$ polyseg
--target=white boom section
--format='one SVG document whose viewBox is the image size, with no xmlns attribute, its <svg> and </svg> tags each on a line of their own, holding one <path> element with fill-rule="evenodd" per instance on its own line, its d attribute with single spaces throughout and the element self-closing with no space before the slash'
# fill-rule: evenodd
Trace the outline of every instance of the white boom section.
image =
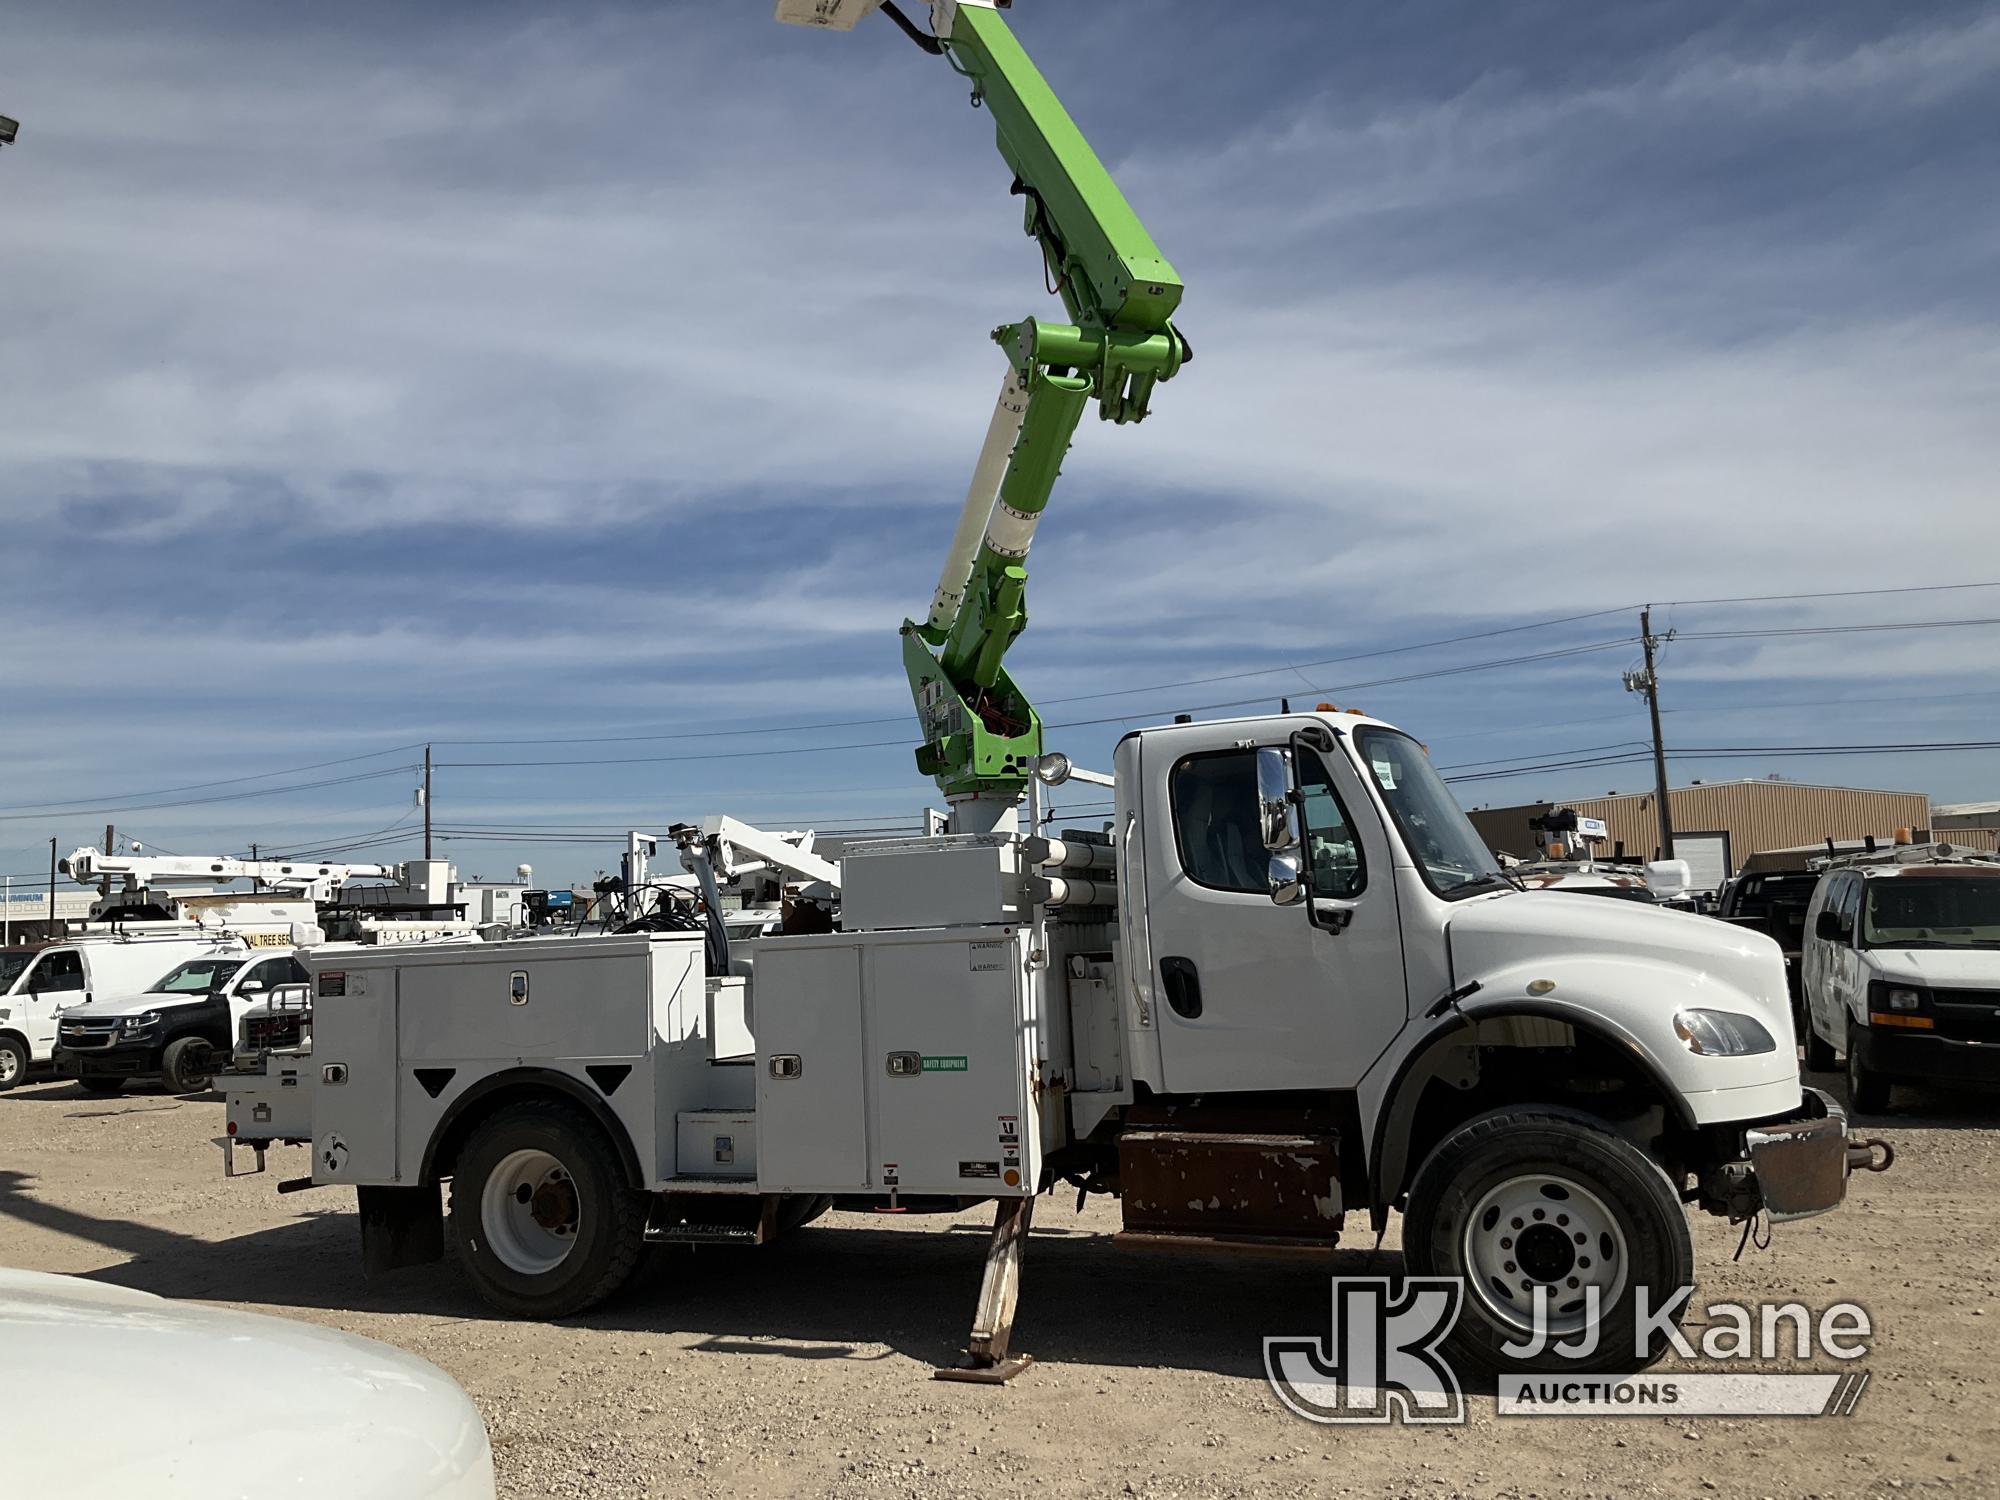
<svg viewBox="0 0 2000 1500">
<path fill-rule="evenodd" d="M 272 860 L 246 860 L 230 858 L 141 855 L 113 856 L 84 846 L 60 862 L 60 869 L 80 884 L 97 884 L 107 896 L 114 881 L 127 891 L 178 886 L 216 886 L 247 878 L 271 890 L 323 898 L 350 879 L 395 877 L 400 867 L 381 864 L 346 864 Z"/>
<path fill-rule="evenodd" d="M 781 834 L 770 833 L 728 816 L 703 818 L 702 831 L 717 876 L 729 880 L 773 866 L 807 882 L 823 882 L 836 892 L 841 888 L 840 866 L 811 852 L 812 832 Z"/>
<path fill-rule="evenodd" d="M 956 621 L 978 550 L 997 518 L 1000 486 L 1024 419 L 1029 394 L 1018 370 L 1008 369 L 968 490 L 964 506 L 945 560 L 928 619 L 929 630 L 948 632 Z"/>
</svg>

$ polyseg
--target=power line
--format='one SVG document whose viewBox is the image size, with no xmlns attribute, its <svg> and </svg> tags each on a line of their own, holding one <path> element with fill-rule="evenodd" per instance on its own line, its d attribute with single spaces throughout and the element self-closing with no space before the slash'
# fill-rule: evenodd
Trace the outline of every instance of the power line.
<svg viewBox="0 0 2000 1500">
<path fill-rule="evenodd" d="M 253 790 L 216 796 L 125 806 L 97 806 L 73 808 L 58 812 L 0 814 L 0 822 L 49 821 L 94 814 L 155 811 L 164 809 L 231 802 L 350 784 L 413 772 L 417 767 L 408 765 L 343 777 Z"/>
<path fill-rule="evenodd" d="M 225 778 L 214 781 L 145 791 L 98 794 L 101 800 L 107 802 L 175 794 L 272 778 L 353 763 L 417 748 L 421 745 L 408 745 L 264 773 Z M 79 805 L 93 799 L 68 799 L 64 800 L 0 806 L 0 814 L 41 809 L 74 808 L 77 814 L 129 810 L 125 809 Z M 162 804 L 167 806 L 190 805 L 186 804 Z"/>
<path fill-rule="evenodd" d="M 1651 605 L 1671 607 L 1745 603 L 1790 602 L 1834 598 L 1848 598 L 1959 591 L 2000 587 L 2000 581 L 1838 590 L 1696 599 L 1662 600 L 1647 601 Z"/>
<path fill-rule="evenodd" d="M 2000 749 L 2000 740 L 1973 741 L 1872 743 L 1827 745 L 1683 747 L 1668 751 L 1668 759 L 1678 761 L 1746 759 L 1782 759 L 1875 754 L 1928 754 Z M 1650 750 L 1567 760 L 1553 760 L 1538 764 L 1495 770 L 1480 770 L 1443 778 L 1453 784 L 1512 778 L 1520 775 L 1550 773 L 1636 763 L 1652 759 Z"/>
</svg>

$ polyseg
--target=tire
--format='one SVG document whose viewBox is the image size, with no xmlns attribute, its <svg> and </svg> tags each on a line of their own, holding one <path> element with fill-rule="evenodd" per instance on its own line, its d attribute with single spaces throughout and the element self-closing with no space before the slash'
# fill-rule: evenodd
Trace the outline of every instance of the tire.
<svg viewBox="0 0 2000 1500">
<path fill-rule="evenodd" d="M 1860 1059 L 1851 1022 L 1846 1061 L 1847 1102 L 1851 1111 L 1863 1114 L 1884 1114 L 1890 1111 L 1890 1080 L 1882 1074 L 1865 1066 Z"/>
<path fill-rule="evenodd" d="M 815 1196 L 800 1195 L 785 1198 L 781 1203 L 778 1215 L 778 1226 L 781 1233 L 789 1233 L 813 1223 L 831 1209 L 834 1200 L 831 1195 Z"/>
<path fill-rule="evenodd" d="M 1403 1232 L 1406 1263 L 1413 1274 L 1463 1279 L 1465 1293 L 1458 1321 L 1440 1347 L 1456 1367 L 1488 1374 L 1549 1369 L 1579 1374 L 1641 1368 L 1659 1358 L 1669 1344 L 1663 1331 L 1635 1350 L 1639 1292 L 1653 1314 L 1693 1282 L 1693 1240 L 1678 1192 L 1661 1167 L 1599 1118 L 1554 1106 L 1524 1106 L 1477 1116 L 1450 1133 L 1421 1164 L 1409 1189 Z M 1549 1347 L 1527 1357 L 1510 1356 L 1501 1346 L 1527 1339 L 1535 1285 L 1549 1287 Z M 1574 1360 L 1554 1347 L 1587 1336 L 1588 1286 L 1595 1284 L 1601 1298 L 1595 1350 Z"/>
<path fill-rule="evenodd" d="M 1804 1048 L 1804 1064 L 1807 1070 L 1822 1073 L 1833 1072 L 1837 1066 L 1837 1054 L 1830 1043 L 1820 1038 L 1813 1026 L 1809 1008 L 1801 1006 L 1800 1032 Z"/>
<path fill-rule="evenodd" d="M 107 1096 L 119 1093 L 127 1080 L 121 1077 L 88 1076 L 77 1079 L 84 1091 L 91 1094 Z"/>
<path fill-rule="evenodd" d="M 166 1046 L 162 1059 L 161 1075 L 170 1093 L 189 1094 L 207 1091 L 212 1079 L 213 1049 L 203 1037 L 181 1037 Z"/>
<path fill-rule="evenodd" d="M 508 1106 L 478 1125 L 458 1157 L 453 1183 L 449 1229 L 460 1259 L 481 1297 L 501 1311 L 520 1317 L 559 1318 L 587 1309 L 615 1293 L 630 1277 L 641 1256 L 648 1199 L 627 1186 L 622 1164 L 601 1128 L 566 1105 L 549 1099 Z"/>
<path fill-rule="evenodd" d="M 0 1091 L 11 1090 L 27 1080 L 32 1058 L 27 1043 L 16 1036 L 0 1037 Z"/>
</svg>

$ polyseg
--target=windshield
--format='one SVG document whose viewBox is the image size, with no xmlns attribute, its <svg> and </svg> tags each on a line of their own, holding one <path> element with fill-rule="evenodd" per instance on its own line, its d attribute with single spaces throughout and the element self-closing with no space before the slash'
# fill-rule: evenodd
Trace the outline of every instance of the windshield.
<svg viewBox="0 0 2000 1500">
<path fill-rule="evenodd" d="M 1971 947 L 2000 946 L 2000 875 L 1906 876 L 1868 882 L 1862 937 L 1865 945 L 1877 947 Z"/>
<path fill-rule="evenodd" d="M 178 966 L 152 987 L 154 993 L 208 993 L 220 988 L 242 965 L 243 960 L 237 958 L 221 959 L 206 958 L 191 960 Z"/>
<path fill-rule="evenodd" d="M 1420 746 L 1402 732 L 1365 728 L 1357 731 L 1356 744 L 1409 850 L 1432 889 L 1447 898 L 1509 886 L 1495 858 L 1471 824 Z"/>
</svg>

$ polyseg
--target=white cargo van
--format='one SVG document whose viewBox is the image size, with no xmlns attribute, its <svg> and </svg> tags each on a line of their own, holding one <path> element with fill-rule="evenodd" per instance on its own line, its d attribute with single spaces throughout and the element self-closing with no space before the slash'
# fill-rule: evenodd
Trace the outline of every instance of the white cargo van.
<svg viewBox="0 0 2000 1500">
<path fill-rule="evenodd" d="M 64 1009 L 145 990 L 183 960 L 215 946 L 216 937 L 179 924 L 170 932 L 92 933 L 44 948 L 0 996 L 0 1091 L 15 1087 L 26 1079 L 31 1067 L 50 1062 L 57 1035 L 57 1015 Z"/>
<path fill-rule="evenodd" d="M 1906 1080 L 2000 1084 L 2000 860 L 1941 844 L 1828 862 L 1807 910 L 1801 961 L 1807 1067 L 1827 1071 L 1845 1054 L 1850 1107 L 1871 1114 L 1889 1108 L 1891 1083 Z"/>
</svg>

